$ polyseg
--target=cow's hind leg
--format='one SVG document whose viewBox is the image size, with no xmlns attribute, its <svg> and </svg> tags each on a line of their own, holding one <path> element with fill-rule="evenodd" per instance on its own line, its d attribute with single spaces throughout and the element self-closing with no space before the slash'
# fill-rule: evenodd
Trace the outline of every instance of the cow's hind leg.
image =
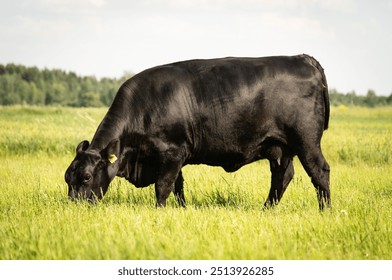
<svg viewBox="0 0 392 280">
<path fill-rule="evenodd" d="M 264 208 L 269 208 L 279 203 L 288 185 L 293 177 L 294 173 L 293 162 L 292 157 L 284 157 L 276 159 L 270 159 L 271 181 L 271 188 L 267 199 L 264 205 Z"/>
<path fill-rule="evenodd" d="M 174 190 L 174 194 L 179 205 L 183 207 L 186 207 L 184 193 L 183 186 L 184 180 L 182 174 L 181 170 L 176 180 Z"/>
<path fill-rule="evenodd" d="M 315 148 L 310 148 L 303 152 L 298 155 L 301 162 L 305 169 L 307 173 L 311 178 L 311 180 L 316 190 L 317 194 L 318 202 L 320 210 L 324 210 L 325 206 L 329 208 L 331 207 L 331 203 L 329 182 L 330 168 L 323 155 L 319 145 Z"/>
</svg>

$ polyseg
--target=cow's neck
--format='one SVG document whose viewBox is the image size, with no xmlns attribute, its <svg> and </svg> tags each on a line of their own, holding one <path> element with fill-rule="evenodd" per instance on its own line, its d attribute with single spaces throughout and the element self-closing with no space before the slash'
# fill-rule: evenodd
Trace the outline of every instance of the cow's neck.
<svg viewBox="0 0 392 280">
<path fill-rule="evenodd" d="M 123 118 L 118 114 L 114 114 L 109 110 L 99 126 L 92 140 L 91 144 L 89 148 L 91 150 L 101 151 L 107 147 L 110 142 L 114 139 L 120 139 L 124 132 L 125 128 L 125 122 Z"/>
<path fill-rule="evenodd" d="M 102 121 L 97 130 L 90 145 L 90 149 L 101 151 L 106 148 L 109 143 L 114 139 L 118 139 L 121 141 L 124 135 L 133 129 L 135 122 L 130 120 L 137 119 L 135 114 L 139 114 L 133 110 L 136 108 L 130 108 L 129 104 L 132 104 L 132 97 L 135 86 L 130 79 L 129 81 L 123 84 L 119 90 L 109 110 Z"/>
</svg>

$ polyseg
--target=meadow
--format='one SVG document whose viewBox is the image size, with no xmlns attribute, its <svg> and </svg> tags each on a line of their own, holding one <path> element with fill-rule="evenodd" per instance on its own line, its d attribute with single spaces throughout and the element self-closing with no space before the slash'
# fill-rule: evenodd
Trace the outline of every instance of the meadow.
<svg viewBox="0 0 392 280">
<path fill-rule="evenodd" d="M 172 260 L 185 259 L 344 259 L 392 259 L 392 107 L 372 108 L 331 108 L 330 128 L 325 132 L 322 143 L 324 154 L 331 167 L 331 180 L 332 210 L 320 214 L 314 188 L 298 160 L 294 161 L 295 176 L 278 207 L 263 212 L 262 206 L 268 194 L 270 181 L 269 165 L 267 161 L 260 161 L 244 167 L 234 173 L 226 173 L 220 168 L 201 165 L 187 166 L 183 169 L 185 181 L 185 193 L 188 207 L 184 209 L 177 206 L 173 196 L 169 199 L 167 209 L 155 209 L 154 187 L 137 189 L 123 179 L 116 178 L 112 183 L 106 196 L 101 202 L 93 206 L 83 202 L 75 203 L 68 200 L 64 173 L 74 156 L 76 146 L 82 139 L 90 140 L 107 109 L 15 106 L 0 108 L 0 259 L 168 259 Z"/>
</svg>

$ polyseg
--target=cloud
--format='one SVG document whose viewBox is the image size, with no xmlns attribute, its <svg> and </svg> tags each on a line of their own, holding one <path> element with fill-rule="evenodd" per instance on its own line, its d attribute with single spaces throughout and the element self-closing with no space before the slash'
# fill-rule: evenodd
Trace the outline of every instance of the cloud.
<svg viewBox="0 0 392 280">
<path fill-rule="evenodd" d="M 25 3 L 31 7 L 36 7 L 40 10 L 46 12 L 54 14 L 64 14 L 66 15 L 72 13 L 78 13 L 89 14 L 93 13 L 98 9 L 102 8 L 108 3 L 104 0 L 69 0 L 65 1 L 61 0 L 39 0 L 37 5 L 36 1 L 26 1 Z"/>
<path fill-rule="evenodd" d="M 382 0 L 373 2 L 349 0 L 273 0 L 151 0 L 139 1 L 117 0 L 25 0 L 23 1 L 3 1 L 0 11 L 0 37 L 2 41 L 0 45 L 0 63 L 16 62 L 31 65 L 44 66 L 68 69 L 84 74 L 101 76 L 120 76 L 124 70 L 139 71 L 151 66 L 177 60 L 226 56 L 257 56 L 308 52 L 320 59 L 329 73 L 331 85 L 343 90 L 361 87 L 357 92 L 363 92 L 366 84 L 370 84 L 378 93 L 377 84 L 385 84 L 380 92 L 391 92 L 387 68 L 391 59 L 390 51 L 392 44 L 390 33 L 392 0 Z M 375 75 L 365 67 L 357 67 L 359 59 L 363 65 L 372 65 L 379 70 L 379 75 Z"/>
<path fill-rule="evenodd" d="M 267 0 L 163 0 L 148 0 L 143 2 L 143 7 L 156 7 L 161 10 L 172 9 L 178 10 L 209 11 L 219 11 L 217 10 L 225 11 L 229 10 L 241 13 L 243 11 L 249 12 L 274 11 L 290 11 L 303 10 L 317 8 L 337 12 L 348 12 L 355 9 L 355 0 L 327 0 L 329 1 L 321 0 L 273 0 L 275 1 Z"/>
<path fill-rule="evenodd" d="M 310 36 L 317 37 L 322 36 L 323 31 L 321 24 L 319 20 L 304 17 L 288 16 L 283 16 L 279 14 L 272 13 L 263 15 L 261 23 L 271 29 L 278 33 L 282 32 L 288 35 L 293 34 L 297 37 L 299 32 L 303 36 Z"/>
<path fill-rule="evenodd" d="M 335 12 L 344 13 L 349 13 L 353 12 L 357 9 L 356 2 L 353 0 L 327 0 L 329 1 L 321 0 L 315 0 L 316 3 L 323 9 L 324 9 Z"/>
</svg>

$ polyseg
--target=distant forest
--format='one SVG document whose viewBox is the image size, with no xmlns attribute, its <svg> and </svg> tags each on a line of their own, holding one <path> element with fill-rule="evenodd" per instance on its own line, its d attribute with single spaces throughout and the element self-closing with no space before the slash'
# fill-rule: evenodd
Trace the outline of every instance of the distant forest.
<svg viewBox="0 0 392 280">
<path fill-rule="evenodd" d="M 73 72 L 68 72 L 56 69 L 52 70 L 45 69 L 41 70 L 36 67 L 26 67 L 22 65 L 9 64 L 5 65 L 0 64 L 0 105 L 14 105 L 18 104 L 27 105 L 56 105 L 78 107 L 94 107 L 109 106 L 113 100 L 120 86 L 125 80 L 131 76 L 118 79 L 103 78 L 98 80 L 97 78 L 90 76 L 79 76 Z"/>
<path fill-rule="evenodd" d="M 0 64 L 0 105 L 14 105 L 18 104 L 27 105 L 54 105 L 78 107 L 94 107 L 109 106 L 113 100 L 121 84 L 127 79 L 131 77 L 131 75 L 116 79 L 107 78 L 97 79 L 91 76 L 79 76 L 74 73 L 56 69 L 52 70 L 45 69 L 41 70 L 36 67 L 27 67 L 22 65 L 10 64 L 4 65 Z M 365 96 L 356 94 L 355 92 L 345 93 L 341 93 L 334 89 L 330 89 L 330 101 L 331 105 L 336 106 L 342 105 L 349 106 L 362 106 L 371 107 L 392 105 L 392 93 L 388 96 L 378 96 L 373 90 L 369 90 Z"/>
</svg>

